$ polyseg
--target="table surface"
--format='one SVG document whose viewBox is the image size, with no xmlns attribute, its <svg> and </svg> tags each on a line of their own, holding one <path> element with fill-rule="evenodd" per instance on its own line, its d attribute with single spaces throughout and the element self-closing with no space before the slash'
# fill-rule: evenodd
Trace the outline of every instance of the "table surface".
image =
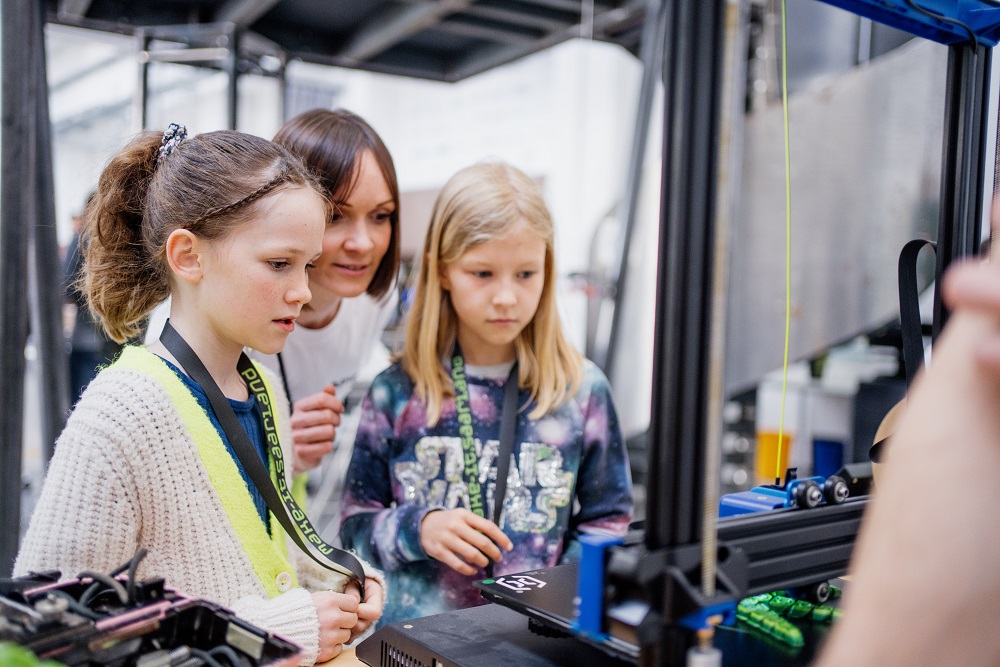
<svg viewBox="0 0 1000 667">
<path fill-rule="evenodd" d="M 367 667 L 356 657 L 354 648 L 348 647 L 337 657 L 330 661 L 322 663 L 317 663 L 317 667 Z"/>
</svg>

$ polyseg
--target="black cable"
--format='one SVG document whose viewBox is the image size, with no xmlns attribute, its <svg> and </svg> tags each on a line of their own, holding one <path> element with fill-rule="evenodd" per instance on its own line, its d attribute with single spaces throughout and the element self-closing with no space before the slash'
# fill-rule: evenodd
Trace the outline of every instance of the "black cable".
<svg viewBox="0 0 1000 667">
<path fill-rule="evenodd" d="M 140 547 L 131 560 L 129 564 L 128 571 L 127 587 L 128 599 L 131 604 L 138 604 L 135 598 L 136 584 L 136 571 L 148 552 L 145 548 Z"/>
<path fill-rule="evenodd" d="M 208 653 L 214 657 L 225 656 L 229 661 L 233 667 L 240 667 L 244 662 L 233 648 L 227 645 L 219 645 L 209 650 Z"/>
<path fill-rule="evenodd" d="M 956 25 L 962 28 L 968 32 L 972 43 L 978 50 L 979 42 L 974 32 L 968 25 L 961 21 L 941 15 L 919 6 L 912 0 L 905 0 L 907 5 L 916 11 L 929 17 Z"/>
<path fill-rule="evenodd" d="M 129 601 L 129 597 L 127 592 L 120 582 L 108 575 L 87 571 L 77 574 L 77 579 L 91 578 L 94 582 L 81 597 L 80 603 L 86 605 L 89 601 L 91 597 L 95 597 L 98 592 L 94 591 L 95 585 L 99 582 L 104 584 L 114 591 L 123 605 L 127 606 Z"/>
<path fill-rule="evenodd" d="M 132 561 L 129 561 L 122 564 L 110 572 L 109 575 L 113 577 L 116 577 L 126 571 L 130 565 Z"/>
<path fill-rule="evenodd" d="M 75 613 L 91 620 L 98 620 L 104 616 L 96 612 L 82 604 L 71 595 L 65 591 L 60 589 L 52 589 L 50 593 L 67 601 L 70 609 Z"/>
<path fill-rule="evenodd" d="M 209 667 L 226 667 L 220 663 L 211 655 L 208 652 L 191 647 L 191 655 L 201 660 Z"/>
</svg>

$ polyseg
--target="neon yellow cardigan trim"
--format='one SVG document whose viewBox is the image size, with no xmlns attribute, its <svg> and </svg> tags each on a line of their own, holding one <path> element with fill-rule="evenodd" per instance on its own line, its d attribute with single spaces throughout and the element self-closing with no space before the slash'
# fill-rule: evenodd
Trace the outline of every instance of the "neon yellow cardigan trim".
<svg viewBox="0 0 1000 667">
<path fill-rule="evenodd" d="M 212 484 L 219 496 L 227 516 L 259 580 L 269 596 L 274 597 L 280 594 L 276 581 L 279 574 L 284 573 L 291 575 L 292 587 L 298 586 L 294 570 L 288 559 L 286 533 L 272 513 L 269 513 L 271 529 L 268 535 L 235 462 L 211 421 L 187 386 L 161 358 L 141 347 L 127 346 L 112 366 L 116 368 L 133 370 L 151 377 L 164 388 L 189 432 Z M 266 375 L 254 361 L 270 395 L 274 395 Z M 274 482 L 276 473 L 272 461 L 269 469 Z M 276 414 L 276 427 L 281 431 L 280 417 Z"/>
</svg>

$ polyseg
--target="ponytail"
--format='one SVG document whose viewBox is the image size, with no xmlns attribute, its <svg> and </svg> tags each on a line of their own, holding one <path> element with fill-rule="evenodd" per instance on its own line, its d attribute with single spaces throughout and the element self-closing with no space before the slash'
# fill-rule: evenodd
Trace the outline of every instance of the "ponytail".
<svg viewBox="0 0 1000 667">
<path fill-rule="evenodd" d="M 81 292 L 86 294 L 89 307 L 112 339 L 121 343 L 142 333 L 140 324 L 153 308 L 168 297 L 170 289 L 163 262 L 154 261 L 154 249 L 148 247 L 143 232 L 144 210 L 162 136 L 155 132 L 143 132 L 114 157 L 101 174 L 95 196 L 85 210 L 81 242 L 84 253 L 84 271 L 80 282 Z"/>
</svg>

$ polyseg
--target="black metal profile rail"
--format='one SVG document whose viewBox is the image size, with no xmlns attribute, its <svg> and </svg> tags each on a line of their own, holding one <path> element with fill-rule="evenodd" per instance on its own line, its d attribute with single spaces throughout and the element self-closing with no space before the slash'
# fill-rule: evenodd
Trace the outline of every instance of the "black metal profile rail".
<svg viewBox="0 0 1000 667">
<path fill-rule="evenodd" d="M 742 553 L 747 559 L 745 590 L 750 595 L 811 584 L 840 576 L 846 572 L 863 512 L 867 504 L 867 497 L 860 497 L 838 505 L 825 505 L 809 510 L 789 509 L 724 519 L 717 524 L 721 556 L 726 556 L 725 551 Z"/>
</svg>

